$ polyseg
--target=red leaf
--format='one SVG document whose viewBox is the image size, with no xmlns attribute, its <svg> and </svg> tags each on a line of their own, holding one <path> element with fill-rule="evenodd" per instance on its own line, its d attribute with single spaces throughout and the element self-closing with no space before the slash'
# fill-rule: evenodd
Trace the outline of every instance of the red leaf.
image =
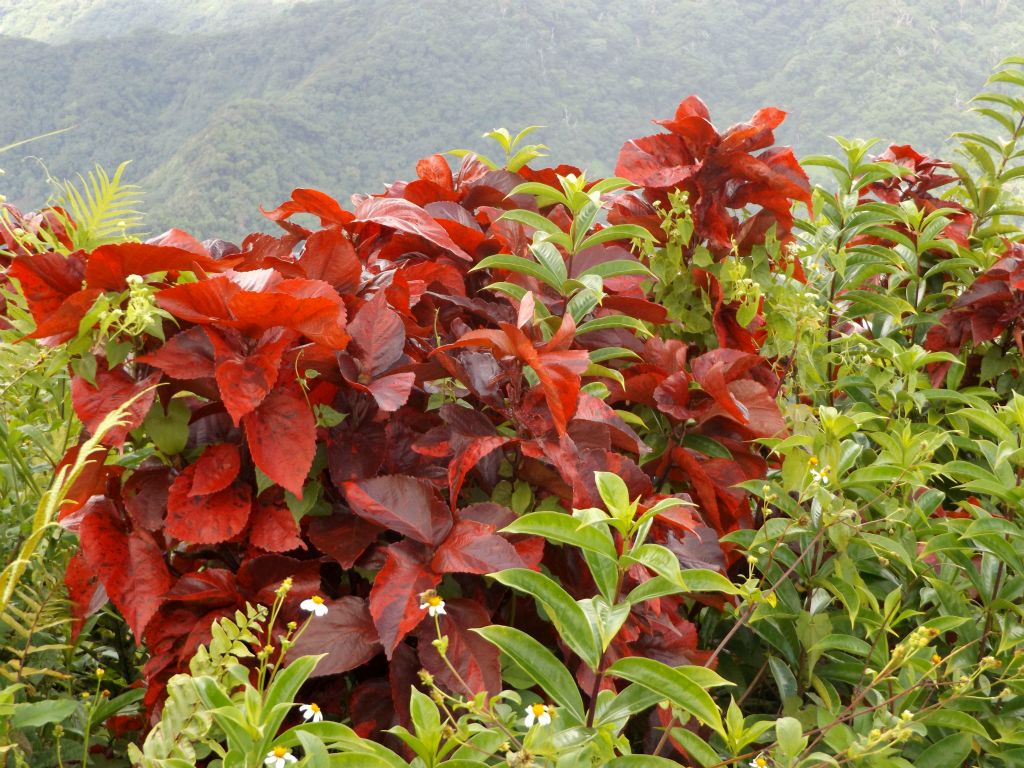
<svg viewBox="0 0 1024 768">
<path fill-rule="evenodd" d="M 78 291 L 67 298 L 59 307 L 56 312 L 39 321 L 36 329 L 25 337 L 39 340 L 45 346 L 55 346 L 71 339 L 77 335 L 81 322 L 101 294 L 100 290 L 88 288 Z"/>
<path fill-rule="evenodd" d="M 441 582 L 441 576 L 432 572 L 427 565 L 425 548 L 404 540 L 387 547 L 385 564 L 375 577 L 369 598 L 371 613 L 387 658 L 391 658 L 396 646 L 427 614 L 420 607 L 419 594 L 435 587 Z"/>
<path fill-rule="evenodd" d="M 467 261 L 472 261 L 472 257 L 460 248 L 447 233 L 428 213 L 418 206 L 406 200 L 397 198 L 376 198 L 372 197 L 363 199 L 356 207 L 354 224 L 372 223 L 419 237 Z"/>
<path fill-rule="evenodd" d="M 103 438 L 102 444 L 119 448 L 126 439 L 128 432 L 141 425 L 155 398 L 155 385 L 161 376 L 158 372 L 141 381 L 135 381 L 119 368 L 109 371 L 102 367 L 96 373 L 94 386 L 79 376 L 72 377 L 72 400 L 75 412 L 90 433 L 95 433 L 104 418 L 134 397 L 144 392 L 124 412 L 121 425 L 110 429 Z"/>
<path fill-rule="evenodd" d="M 173 581 L 164 561 L 161 549 L 146 531 L 126 532 L 114 506 L 108 499 L 97 500 L 83 520 L 81 527 L 81 546 L 88 564 L 98 576 L 111 600 L 124 617 L 136 638 L 141 638 L 146 625 L 159 608 Z"/>
<path fill-rule="evenodd" d="M 386 527 L 425 544 L 438 545 L 451 529 L 452 521 L 451 513 L 427 480 L 401 475 L 389 475 L 343 483 L 342 487 L 349 505 L 356 514 L 372 523 Z"/>
<path fill-rule="evenodd" d="M 39 325 L 53 315 L 68 298 L 81 290 L 85 272 L 85 261 L 81 250 L 67 256 L 54 252 L 21 255 L 12 260 L 7 272 L 7 276 L 18 280 L 33 317 Z"/>
<path fill-rule="evenodd" d="M 93 495 L 103 494 L 107 480 L 111 475 L 114 468 L 105 464 L 107 453 L 106 449 L 97 449 L 85 463 L 81 472 L 68 489 L 61 503 L 58 519 L 68 528 L 68 518 L 81 509 Z M 80 444 L 71 447 L 54 468 L 54 475 L 64 467 L 70 468 L 77 461 L 82 445 Z"/>
<path fill-rule="evenodd" d="M 462 680 L 476 693 L 484 691 L 493 696 L 501 690 L 499 651 L 471 629 L 490 625 L 491 621 L 486 609 L 474 600 L 459 598 L 446 601 L 446 614 L 440 617 L 441 632 L 448 637 L 448 656 Z M 437 637 L 433 622 L 422 622 L 418 634 L 418 644 L 420 662 L 442 687 L 459 695 L 466 695 L 465 689 L 441 658 L 430 642 Z"/>
<path fill-rule="evenodd" d="M 317 664 L 310 677 L 319 677 L 347 672 L 366 663 L 381 651 L 378 634 L 365 598 L 353 596 L 346 596 L 338 599 L 324 601 L 329 611 L 325 617 L 315 617 L 289 651 L 291 658 L 324 653 L 329 654 Z"/>
<path fill-rule="evenodd" d="M 329 284 L 322 281 L 296 278 L 282 281 L 273 286 L 273 291 L 243 291 L 231 296 L 228 306 L 239 327 L 257 331 L 279 326 L 291 329 L 320 344 L 335 349 L 344 349 L 350 339 L 345 330 L 346 320 L 346 310 L 341 298 Z"/>
<path fill-rule="evenodd" d="M 180 248 L 142 243 L 127 242 L 101 246 L 90 254 L 86 267 L 85 279 L 88 287 L 109 291 L 122 291 L 127 288 L 126 277 L 131 274 L 142 275 L 168 271 L 190 271 L 202 276 L 205 272 L 221 272 L 228 266 L 205 255 L 200 255 Z"/>
<path fill-rule="evenodd" d="M 397 410 L 406 403 L 411 393 L 416 377 L 414 372 L 404 372 L 384 376 L 371 382 L 367 388 L 381 411 L 389 413 Z"/>
<path fill-rule="evenodd" d="M 308 213 L 318 217 L 322 226 L 335 225 L 346 225 L 352 220 L 353 216 L 350 212 L 343 210 L 337 201 L 324 193 L 314 189 L 298 188 L 292 191 L 291 200 L 270 211 L 260 209 L 266 217 L 275 222 L 280 222 L 284 221 L 296 213 Z"/>
<path fill-rule="evenodd" d="M 166 532 L 175 538 L 197 544 L 216 544 L 233 538 L 243 531 L 251 515 L 251 488 L 246 484 L 236 483 L 218 492 L 204 496 L 195 496 L 191 494 L 198 465 L 194 464 L 185 468 L 170 486 L 167 504 Z"/>
<path fill-rule="evenodd" d="M 138 357 L 137 361 L 160 369 L 173 378 L 186 380 L 211 377 L 215 376 L 214 348 L 204 329 L 198 326 L 172 336 L 163 346 L 151 353 Z"/>
<path fill-rule="evenodd" d="M 284 349 L 292 340 L 291 335 L 280 329 L 266 331 L 253 351 L 247 353 L 242 350 L 242 342 L 237 333 L 230 333 L 228 328 L 222 333 L 207 327 L 206 332 L 216 352 L 216 366 L 215 373 L 222 400 L 235 425 L 239 424 L 242 418 L 254 411 L 271 391 L 277 380 Z"/>
<path fill-rule="evenodd" d="M 210 255 L 206 248 L 198 240 L 188 233 L 180 229 L 172 228 L 159 235 L 148 240 L 146 244 L 172 247 L 186 251 L 204 257 Z"/>
<path fill-rule="evenodd" d="M 155 300 L 158 306 L 180 320 L 200 324 L 208 323 L 214 320 L 232 318 L 227 301 L 242 289 L 224 275 L 214 278 L 191 283 L 183 283 L 163 290 L 156 294 Z"/>
<path fill-rule="evenodd" d="M 299 535 L 299 527 L 291 511 L 284 502 L 279 489 L 276 495 L 271 492 L 275 489 L 268 489 L 257 500 L 253 510 L 252 523 L 249 535 L 249 543 L 260 549 L 271 552 L 286 552 L 296 549 L 305 549 L 305 545 Z"/>
<path fill-rule="evenodd" d="M 313 518 L 310 522 L 307 531 L 308 538 L 323 554 L 339 563 L 343 569 L 351 569 L 357 560 L 385 529 L 381 527 L 365 521 L 357 515 L 345 512 L 337 512 L 329 516 Z"/>
<path fill-rule="evenodd" d="M 486 436 L 468 440 L 448 466 L 448 479 L 450 491 L 450 500 L 453 511 L 457 506 L 458 497 L 466 476 L 480 460 L 495 450 L 515 440 L 514 438 L 498 436 Z"/>
<path fill-rule="evenodd" d="M 389 369 L 401 358 L 405 343 L 405 331 L 404 326 L 398 314 L 388 307 L 383 291 L 379 293 L 358 311 L 348 328 L 355 347 L 355 353 L 365 371 L 372 376 L 377 376 Z"/>
<path fill-rule="evenodd" d="M 454 190 L 454 186 L 451 169 L 443 155 L 434 154 L 420 160 L 415 167 L 418 178 L 431 182 L 448 191 Z"/>
<path fill-rule="evenodd" d="M 442 545 L 438 549 L 431 562 L 431 569 L 437 573 L 459 573 L 486 574 L 509 568 L 522 568 L 527 566 L 512 545 L 500 535 L 496 534 L 494 526 L 463 518 L 456 523 Z"/>
<path fill-rule="evenodd" d="M 315 420 L 302 393 L 297 386 L 278 386 L 267 395 L 256 410 L 244 417 L 242 421 L 250 451 L 256 465 L 271 479 L 301 499 L 303 485 L 311 466 L 316 448 L 316 429 Z"/>
<path fill-rule="evenodd" d="M 343 294 L 356 292 L 359 287 L 361 279 L 362 267 L 351 242 L 339 229 L 329 228 L 314 233 L 308 238 L 298 263 L 304 271 L 307 278 L 325 281 Z"/>
<path fill-rule="evenodd" d="M 241 465 L 240 454 L 236 445 L 229 443 L 223 443 L 207 447 L 194 465 L 194 478 L 188 495 L 193 496 L 208 495 L 225 489 L 237 478 Z"/>
</svg>

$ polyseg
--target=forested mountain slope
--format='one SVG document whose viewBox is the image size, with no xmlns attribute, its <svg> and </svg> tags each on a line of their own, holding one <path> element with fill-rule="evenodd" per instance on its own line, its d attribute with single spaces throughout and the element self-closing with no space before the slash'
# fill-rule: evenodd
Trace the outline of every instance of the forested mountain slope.
<svg viewBox="0 0 1024 768">
<path fill-rule="evenodd" d="M 941 152 L 945 135 L 963 125 L 962 108 L 1000 57 L 1019 52 L 1024 35 L 1024 5 L 997 0 L 835 0 L 824 4 L 797 0 L 566 0 L 555 3 L 538 0 L 361 0 L 188 2 L 109 0 L 0 0 L 0 81 L 4 82 L 5 118 L 0 125 L 0 145 L 63 126 L 75 128 L 3 156 L 2 192 L 24 205 L 37 205 L 47 195 L 46 170 L 27 156 L 39 157 L 51 175 L 61 177 L 133 159 L 128 177 L 145 187 L 149 229 L 186 225 L 202 236 L 236 237 L 262 223 L 256 205 L 275 205 L 295 186 L 318 186 L 338 196 L 379 188 L 385 180 L 409 175 L 417 157 L 453 147 L 486 148 L 478 135 L 497 126 L 545 125 L 539 135 L 558 158 L 580 160 L 596 173 L 609 172 L 622 138 L 650 132 L 649 115 L 669 115 L 683 95 L 699 93 L 721 126 L 743 119 L 767 103 L 791 112 L 779 135 L 801 154 L 830 148 L 829 134 L 876 136 Z"/>
</svg>

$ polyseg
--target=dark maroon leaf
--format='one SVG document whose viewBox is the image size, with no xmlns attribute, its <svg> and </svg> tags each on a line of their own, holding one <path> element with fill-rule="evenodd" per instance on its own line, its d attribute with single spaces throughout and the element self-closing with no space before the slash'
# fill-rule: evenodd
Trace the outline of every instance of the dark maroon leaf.
<svg viewBox="0 0 1024 768">
<path fill-rule="evenodd" d="M 360 597 L 346 596 L 338 599 L 325 601 L 328 611 L 326 616 L 314 617 L 306 629 L 289 651 L 291 658 L 325 653 L 329 654 L 316 665 L 311 677 L 318 677 L 346 672 L 362 665 L 382 651 L 376 629 L 366 600 Z"/>
<path fill-rule="evenodd" d="M 468 519 L 458 521 L 431 560 L 431 568 L 438 573 L 461 573 L 486 574 L 510 568 L 521 568 L 526 566 L 512 545 L 500 535 L 496 534 L 493 526 Z"/>
<path fill-rule="evenodd" d="M 345 482 L 342 489 L 353 512 L 369 522 L 391 529 L 425 544 L 437 545 L 445 538 L 452 526 L 451 513 L 430 483 L 421 479 L 400 474 Z"/>
</svg>

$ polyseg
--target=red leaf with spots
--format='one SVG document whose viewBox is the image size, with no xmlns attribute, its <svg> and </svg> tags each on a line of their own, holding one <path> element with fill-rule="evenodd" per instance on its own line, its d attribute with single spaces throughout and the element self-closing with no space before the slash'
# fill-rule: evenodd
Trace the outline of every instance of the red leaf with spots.
<svg viewBox="0 0 1024 768">
<path fill-rule="evenodd" d="M 429 552 L 425 547 L 406 541 L 394 544 L 387 548 L 384 566 L 375 577 L 369 600 L 371 613 L 386 655 L 390 659 L 397 644 L 428 614 L 420 608 L 419 594 L 435 587 L 440 583 L 441 576 L 431 571 L 427 562 Z"/>
<path fill-rule="evenodd" d="M 379 639 L 366 599 L 354 596 L 346 596 L 338 599 L 325 601 L 328 611 L 326 616 L 314 618 L 303 633 L 289 651 L 291 658 L 327 652 L 327 656 L 316 665 L 311 677 L 319 677 L 346 672 L 364 664 L 382 651 Z"/>
<path fill-rule="evenodd" d="M 53 315 L 67 299 L 81 290 L 85 272 L 85 260 L 81 251 L 77 251 L 67 256 L 54 252 L 21 255 L 14 259 L 8 268 L 7 275 L 18 280 L 32 315 L 37 323 L 41 324 Z"/>
<path fill-rule="evenodd" d="M 105 446 L 121 447 L 130 431 L 141 425 L 153 402 L 155 395 L 155 386 L 161 374 L 154 374 L 137 382 L 120 369 L 108 370 L 102 368 L 96 372 L 95 387 L 80 376 L 72 377 L 72 402 L 76 413 L 90 433 L 96 432 L 104 418 L 134 397 L 138 396 L 123 414 L 122 424 L 111 429 L 106 433 L 102 441 Z"/>
<path fill-rule="evenodd" d="M 259 469 L 277 484 L 301 498 L 303 485 L 311 467 L 316 448 L 316 429 L 315 420 L 301 391 L 294 386 L 278 386 L 267 395 L 257 409 L 242 419 L 248 445 L 253 459 Z"/>
<path fill-rule="evenodd" d="M 108 598 L 96 573 L 85 558 L 84 554 L 80 549 L 70 558 L 65 572 L 64 581 L 70 603 L 72 621 L 71 626 L 71 634 L 72 642 L 76 639 L 83 626 L 86 619 L 97 611 L 107 602 Z"/>
<path fill-rule="evenodd" d="M 251 512 L 251 490 L 248 484 L 236 483 L 218 492 L 203 496 L 196 496 L 191 494 L 198 465 L 189 465 L 175 480 L 168 491 L 166 526 L 167 533 L 180 540 L 198 544 L 215 544 L 234 538 L 246 528 Z"/>
<path fill-rule="evenodd" d="M 225 489 L 237 478 L 241 464 L 240 454 L 236 445 L 229 443 L 223 443 L 207 447 L 194 465 L 194 478 L 188 495 L 193 496 L 208 495 Z"/>
<path fill-rule="evenodd" d="M 86 561 L 99 578 L 111 600 L 124 617 L 136 638 L 141 638 L 146 625 L 159 608 L 173 580 L 164 560 L 162 550 L 146 531 L 127 531 L 113 504 L 107 499 L 98 499 L 90 503 L 89 513 L 83 518 L 81 529 L 81 544 Z"/>
<path fill-rule="evenodd" d="M 260 549 L 271 552 L 286 552 L 296 549 L 305 549 L 305 545 L 299 535 L 299 527 L 291 511 L 284 502 L 280 489 L 267 489 L 254 504 L 249 540 L 250 544 Z M 274 495 L 273 490 L 279 491 Z"/>
</svg>

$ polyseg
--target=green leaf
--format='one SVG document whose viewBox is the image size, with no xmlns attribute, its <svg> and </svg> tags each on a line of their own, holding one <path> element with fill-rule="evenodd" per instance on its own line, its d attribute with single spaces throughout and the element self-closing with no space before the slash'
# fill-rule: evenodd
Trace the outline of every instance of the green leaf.
<svg viewBox="0 0 1024 768">
<path fill-rule="evenodd" d="M 636 238 L 648 241 L 654 240 L 651 233 L 641 226 L 632 224 L 620 224 L 606 227 L 590 235 L 579 244 L 578 250 L 582 251 L 593 246 L 612 241 L 632 239 Z"/>
<path fill-rule="evenodd" d="M 584 708 L 582 698 L 572 674 L 565 667 L 550 651 L 530 635 L 512 627 L 492 625 L 485 627 L 472 629 L 494 645 L 513 661 L 564 710 L 563 715 L 569 715 L 570 725 L 581 725 L 584 719 Z"/>
<path fill-rule="evenodd" d="M 187 442 L 189 433 L 188 427 L 191 413 L 185 402 L 179 399 L 171 399 L 165 411 L 158 397 L 153 403 L 141 426 L 159 450 L 167 456 L 173 456 L 182 452 Z"/>
<path fill-rule="evenodd" d="M 491 578 L 534 598 L 545 611 L 560 636 L 572 650 L 595 671 L 600 663 L 601 651 L 597 634 L 597 629 L 580 606 L 560 585 L 544 574 L 526 569 L 514 568 L 491 574 Z"/>
<path fill-rule="evenodd" d="M 312 734 L 303 730 L 298 730 L 295 734 L 302 746 L 303 751 L 306 757 L 304 765 L 310 768 L 329 768 L 330 764 L 328 752 L 322 741 Z"/>
<path fill-rule="evenodd" d="M 636 275 L 640 275 L 653 276 L 653 273 L 638 261 L 632 261 L 624 260 L 612 260 L 594 265 L 580 274 L 577 279 L 581 278 L 588 275 L 595 275 L 605 279 L 621 276 Z"/>
<path fill-rule="evenodd" d="M 610 315 L 608 316 L 600 317 L 587 321 L 579 326 L 576 333 L 577 337 L 583 334 L 596 331 L 618 328 L 632 329 L 642 337 L 647 337 L 653 335 L 643 322 L 635 318 L 624 315 Z"/>
<path fill-rule="evenodd" d="M 628 489 L 621 477 L 610 472 L 598 471 L 594 473 L 597 489 L 609 513 L 616 516 L 620 513 L 629 509 L 631 505 Z"/>
<path fill-rule="evenodd" d="M 10 725 L 16 730 L 41 726 L 52 723 L 61 723 L 76 710 L 78 705 L 74 699 L 56 699 L 28 703 L 18 703 L 14 705 L 14 713 L 11 718 Z"/>
<path fill-rule="evenodd" d="M 972 748 L 972 741 L 969 735 L 961 733 L 948 736 L 931 745 L 914 760 L 914 768 L 959 768 L 963 766 Z"/>
<path fill-rule="evenodd" d="M 691 433 L 684 436 L 682 442 L 685 447 L 695 450 L 711 458 L 717 458 L 729 460 L 733 459 L 732 453 L 721 443 L 713 439 L 699 434 Z"/>
<path fill-rule="evenodd" d="M 782 717 L 776 720 L 775 726 L 776 738 L 780 748 L 785 755 L 792 758 L 800 754 L 806 747 L 808 740 L 803 734 L 803 729 L 800 721 L 792 717 Z"/>
<path fill-rule="evenodd" d="M 502 533 L 527 534 L 541 536 L 553 542 L 572 545 L 614 562 L 618 559 L 614 544 L 608 532 L 591 526 L 585 527 L 577 520 L 571 516 L 560 512 L 533 512 L 518 518 L 503 529 Z"/>
<path fill-rule="evenodd" d="M 634 755 L 626 755 L 615 758 L 605 764 L 605 768 L 679 768 L 679 763 L 669 759 L 651 755 L 636 754 Z"/>
<path fill-rule="evenodd" d="M 517 256 L 505 254 L 496 254 L 483 259 L 474 266 L 471 271 L 483 269 L 500 269 L 530 276 L 542 281 L 556 291 L 561 293 L 561 280 L 542 264 Z"/>
<path fill-rule="evenodd" d="M 982 724 L 972 716 L 964 712 L 950 709 L 938 709 L 921 718 L 920 722 L 928 726 L 948 728 L 961 732 L 972 733 L 987 740 L 990 736 Z"/>
<path fill-rule="evenodd" d="M 724 734 L 720 711 L 711 696 L 694 679 L 689 667 L 674 668 L 656 660 L 637 657 L 627 657 L 618 660 L 607 669 L 609 674 L 644 686 L 672 702 L 677 707 L 691 714 L 720 734 Z"/>
</svg>

